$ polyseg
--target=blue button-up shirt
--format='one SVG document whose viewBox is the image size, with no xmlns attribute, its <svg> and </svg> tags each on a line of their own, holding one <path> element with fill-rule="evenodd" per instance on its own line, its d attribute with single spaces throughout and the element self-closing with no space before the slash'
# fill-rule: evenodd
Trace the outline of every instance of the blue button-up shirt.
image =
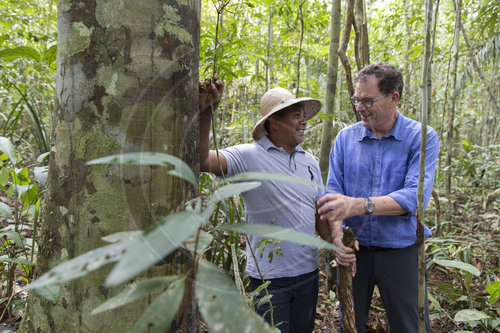
<svg viewBox="0 0 500 333">
<path fill-rule="evenodd" d="M 345 225 L 352 228 L 360 245 L 399 248 L 410 246 L 416 241 L 416 222 L 417 192 L 420 150 L 421 124 L 398 113 L 398 117 L 395 125 L 390 134 L 378 139 L 366 128 L 359 122 L 342 130 L 335 139 L 330 156 L 330 166 L 327 184 L 328 188 L 345 195 L 353 197 L 365 197 L 390 195 L 408 214 L 400 216 L 384 216 L 362 215 L 352 217 L 345 220 Z M 434 129 L 428 126 L 426 164 L 424 187 L 424 208 L 428 204 L 432 191 L 439 146 L 438 135 Z M 430 230 L 425 226 L 425 238 L 431 235 Z"/>
</svg>

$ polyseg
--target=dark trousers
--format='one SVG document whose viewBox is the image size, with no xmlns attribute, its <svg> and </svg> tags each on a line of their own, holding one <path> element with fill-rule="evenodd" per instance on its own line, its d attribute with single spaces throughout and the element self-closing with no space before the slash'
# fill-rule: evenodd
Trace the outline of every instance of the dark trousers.
<svg viewBox="0 0 500 333">
<path fill-rule="evenodd" d="M 283 333 L 309 333 L 313 331 L 316 311 L 316 307 L 318 292 L 318 269 L 313 272 L 293 277 L 269 279 L 270 283 L 267 288 L 268 292 L 273 295 L 271 301 L 273 308 L 273 318 L 275 326 L 279 324 L 278 329 Z M 270 304 L 266 302 L 257 308 L 257 300 L 266 295 L 264 289 L 257 298 L 256 303 L 256 312 L 263 317 L 271 325 L 271 321 L 269 308 Z M 250 277 L 250 287 L 252 291 L 262 284 L 261 280 Z"/>
<path fill-rule="evenodd" d="M 353 279 L 353 294 L 356 319 L 356 325 L 358 333 L 364 333 L 370 307 L 374 286 L 378 286 L 387 315 L 392 333 L 407 333 L 418 332 L 418 248 L 415 244 L 407 248 L 395 249 L 385 249 L 360 246 L 360 251 L 356 252 L 357 266 L 356 275 Z M 425 322 L 426 332 L 430 332 L 427 296 L 427 286 L 426 289 L 426 318 Z"/>
</svg>

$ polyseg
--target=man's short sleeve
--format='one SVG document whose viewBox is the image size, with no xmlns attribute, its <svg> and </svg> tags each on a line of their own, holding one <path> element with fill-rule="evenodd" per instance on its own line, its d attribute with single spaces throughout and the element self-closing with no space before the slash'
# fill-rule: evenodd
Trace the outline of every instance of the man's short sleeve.
<svg viewBox="0 0 500 333">
<path fill-rule="evenodd" d="M 223 154 L 226 160 L 227 164 L 227 176 L 231 176 L 248 171 L 248 166 L 244 156 L 246 156 L 245 152 L 249 149 L 248 144 L 244 144 L 240 145 L 232 146 L 218 151 Z"/>
</svg>

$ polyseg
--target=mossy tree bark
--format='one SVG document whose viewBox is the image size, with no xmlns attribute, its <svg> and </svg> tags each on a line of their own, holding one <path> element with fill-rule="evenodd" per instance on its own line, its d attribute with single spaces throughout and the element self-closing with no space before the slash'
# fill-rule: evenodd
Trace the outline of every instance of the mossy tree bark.
<svg viewBox="0 0 500 333">
<path fill-rule="evenodd" d="M 36 271 L 38 275 L 63 261 L 103 245 L 102 237 L 119 231 L 143 229 L 159 218 L 182 207 L 184 202 L 194 195 L 195 188 L 167 174 L 165 168 L 109 165 L 86 166 L 87 161 L 112 154 L 143 151 L 163 152 L 178 156 L 197 170 L 198 166 L 197 86 L 198 74 L 200 0 L 175 1 L 171 0 L 90 0 L 86 1 L 58 0 L 58 58 L 53 140 L 54 144 L 50 157 L 49 180 Z M 61 286 L 58 302 L 51 302 L 30 291 L 28 306 L 20 328 L 20 332 L 123 332 L 129 329 L 148 304 L 148 300 L 97 315 L 91 315 L 92 310 L 120 290 L 102 287 L 104 278 L 109 270 L 103 269 Z M 180 267 L 171 265 L 155 266 L 144 275 L 150 276 L 178 271 Z M 176 256 L 177 263 L 186 261 Z"/>
</svg>

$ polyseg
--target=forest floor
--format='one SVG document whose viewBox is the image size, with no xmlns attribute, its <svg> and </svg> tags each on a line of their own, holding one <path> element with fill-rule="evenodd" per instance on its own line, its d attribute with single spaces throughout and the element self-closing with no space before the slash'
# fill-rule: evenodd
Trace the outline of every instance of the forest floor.
<svg viewBox="0 0 500 333">
<path fill-rule="evenodd" d="M 492 306 L 488 304 L 489 298 L 484 286 L 493 280 L 500 281 L 500 204 L 496 202 L 487 211 L 483 211 L 478 204 L 474 208 L 474 213 L 466 214 L 464 206 L 457 206 L 453 224 L 453 231 L 445 230 L 440 237 L 433 237 L 426 241 L 427 247 L 427 261 L 436 258 L 454 259 L 467 261 L 481 271 L 480 277 L 467 280 L 464 274 L 452 268 L 447 268 L 431 263 L 427 271 L 429 293 L 436 299 L 440 309 L 431 302 L 430 307 L 431 324 L 432 332 L 454 332 L 458 331 L 479 333 L 488 332 L 500 332 L 498 324 L 492 327 L 478 323 L 472 325 L 453 321 L 453 315 L 460 309 L 475 308 L 481 310 L 490 309 L 496 319 L 500 319 L 500 302 Z M 320 291 L 318 300 L 316 320 L 314 333 L 335 333 L 340 332 L 339 325 L 338 299 L 335 292 L 327 290 L 326 281 L 325 264 L 323 259 L 320 269 Z M 21 289 L 25 283 L 23 279 L 18 278 L 12 299 L 0 298 L 0 333 L 15 332 L 23 314 L 23 308 L 27 293 Z M 391 332 L 388 323 L 380 296 L 375 288 L 366 332 L 371 333 Z M 5 296 L 5 266 L 0 266 L 2 273 L 2 284 L 1 295 Z M 0 220 L 0 230 L 6 228 L 11 222 L 6 219 Z M 12 307 L 5 308 L 6 303 L 16 303 L 20 304 L 16 311 L 12 311 Z M 8 202 L 7 198 L 0 198 L 1 202 Z M 18 277 L 24 273 L 19 269 Z M 30 235 L 22 233 L 26 237 L 32 237 Z"/>
</svg>

